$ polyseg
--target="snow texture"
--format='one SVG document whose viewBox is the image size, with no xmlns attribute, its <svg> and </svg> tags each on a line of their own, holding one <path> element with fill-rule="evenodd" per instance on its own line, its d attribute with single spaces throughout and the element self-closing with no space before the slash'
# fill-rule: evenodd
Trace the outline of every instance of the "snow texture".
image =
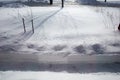
<svg viewBox="0 0 120 80">
<path fill-rule="evenodd" d="M 12 3 L 4 5 L 0 8 L 0 80 L 14 80 L 12 79 L 19 80 L 48 80 L 46 79 L 55 80 L 53 79 L 60 80 L 77 80 L 81 79 L 86 80 L 99 80 L 103 79 L 104 80 L 119 80 L 120 78 L 119 71 L 120 73 L 120 63 L 103 63 L 101 64 L 96 62 L 102 61 L 111 62 L 118 59 L 120 55 L 120 33 L 118 30 L 118 26 L 120 23 L 120 10 L 119 6 L 114 6 L 119 3 L 115 3 L 113 8 L 113 2 L 109 3 L 105 7 L 105 3 L 100 1 L 100 5 L 96 6 L 96 0 L 91 0 L 93 3 L 91 4 L 90 0 L 78 0 L 81 2 L 73 5 L 66 4 L 64 8 L 59 8 L 61 7 L 56 5 L 50 6 L 46 6 L 40 7 L 36 6 L 32 7 L 18 3 Z M 95 64 L 89 63 L 77 63 L 77 60 L 86 60 L 84 61 L 90 60 Z M 23 27 L 22 18 L 25 18 L 26 33 L 24 32 Z M 31 21 L 33 18 L 35 31 L 33 34 L 32 30 Z M 30 72 L 20 72 L 19 70 L 28 71 Z M 58 63 L 61 60 L 65 64 Z M 80 5 L 85 3 L 84 2 L 90 5 Z M 48 63 L 49 61 L 55 62 L 57 63 Z M 19 71 L 9 71 L 7 70 L 17 70 Z M 55 71 L 53 72 L 44 72 L 46 71 Z M 37 70 L 39 72 L 33 72 Z M 66 70 L 68 72 L 62 72 Z M 71 0 L 73 4 L 73 2 L 75 1 Z"/>
<path fill-rule="evenodd" d="M 19 8 L 8 8 L 13 6 L 10 5 L 6 7 L 1 7 L 0 10 L 0 16 L 1 14 L 0 23 L 0 28 L 1 26 L 0 33 L 0 53 L 41 53 L 39 54 L 48 53 L 61 53 L 80 54 L 119 54 L 120 52 L 120 40 L 119 36 L 120 34 L 117 28 L 119 24 L 120 18 L 120 10 L 119 8 L 105 7 L 101 7 L 93 6 L 95 7 L 90 6 L 78 5 L 67 5 L 62 9 L 56 6 L 57 7 L 30 7 L 24 6 L 20 4 L 16 4 L 20 6 L 16 6 Z M 31 19 L 35 20 L 34 21 L 35 33 L 32 33 L 31 28 Z M 23 29 L 22 18 L 24 18 L 27 32 L 25 33 L 24 34 Z M 24 7 L 19 7 L 22 6 Z"/>
<path fill-rule="evenodd" d="M 120 78 L 120 74 L 118 73 L 91 73 L 87 74 L 83 73 L 83 74 L 76 73 L 72 73 L 60 72 L 61 73 L 53 72 L 47 72 L 49 71 L 43 72 L 30 72 L 32 71 L 26 72 L 18 72 L 14 71 L 16 72 L 12 71 L 8 71 L 6 72 L 0 72 L 0 80 L 14 80 L 12 79 L 19 80 L 75 80 L 73 79 L 77 80 L 81 80 L 79 79 L 84 80 L 89 80 L 87 79 L 92 80 L 102 80 L 100 79 L 107 80 L 119 80 Z"/>
</svg>

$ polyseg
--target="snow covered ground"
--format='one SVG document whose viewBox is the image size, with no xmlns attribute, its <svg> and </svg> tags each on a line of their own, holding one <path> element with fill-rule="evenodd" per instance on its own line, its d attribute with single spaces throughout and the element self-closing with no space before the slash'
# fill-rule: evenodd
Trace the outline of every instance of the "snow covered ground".
<svg viewBox="0 0 120 80">
<path fill-rule="evenodd" d="M 16 9 L 16 4 L 10 4 L 12 5 L 0 7 L 0 17 L 1 15 L 0 22 L 0 28 L 1 26 L 0 33 L 0 55 L 12 53 L 19 54 L 57 54 L 57 56 L 62 55 L 63 58 L 63 56 L 76 55 L 102 55 L 100 54 L 109 55 L 119 55 L 120 53 L 120 39 L 119 37 L 120 33 L 117 28 L 120 22 L 120 9 L 116 7 L 101 7 L 97 6 L 77 5 L 65 5 L 65 8 L 60 8 L 60 6 L 38 7 L 32 7 L 24 6 L 20 4 L 17 4 L 17 8 Z M 23 27 L 22 18 L 24 18 L 27 32 L 25 33 L 24 34 Z M 31 19 L 35 20 L 34 21 L 34 25 L 35 31 L 33 34 L 32 30 Z M 78 58 L 74 59 L 78 61 Z M 119 60 L 118 58 L 114 61 Z M 110 58 L 109 59 L 111 62 Z"/>
<path fill-rule="evenodd" d="M 29 7 L 25 5 L 17 4 L 11 4 L 0 7 L 0 80 L 57 80 L 112 80 L 120 80 L 120 68 L 119 70 L 120 64 L 120 33 L 117 28 L 120 22 L 120 7 L 105 7 L 81 5 L 70 5 L 66 4 L 64 9 L 59 6 L 55 6 L 33 7 Z M 27 32 L 25 34 L 23 28 L 22 18 L 24 18 Z M 34 21 L 35 33 L 32 32 L 31 19 L 35 20 Z M 22 71 L 8 71 L 10 70 L 24 70 Z M 50 71 L 56 71 L 54 72 L 48 72 Z"/>
<path fill-rule="evenodd" d="M 83 74 L 79 73 L 73 73 L 59 72 L 61 73 L 53 72 L 29 72 L 31 71 L 26 72 L 22 72 L 18 71 L 20 72 L 6 71 L 8 72 L 0 72 L 0 80 L 89 80 L 87 79 L 92 80 L 119 80 L 120 78 L 120 73 L 81 73 Z"/>
<path fill-rule="evenodd" d="M 94 7 L 79 5 L 66 5 L 65 8 L 61 9 L 60 7 L 31 7 L 11 8 L 1 7 L 0 10 L 0 16 L 1 14 L 0 23 L 0 28 L 1 26 L 0 33 L 0 53 L 28 53 L 26 54 L 33 53 L 37 53 L 41 54 L 46 53 L 60 53 L 81 54 L 112 54 L 110 53 L 119 54 L 120 52 L 120 40 L 119 36 L 120 34 L 118 30 L 117 29 L 119 24 L 120 18 L 120 10 L 119 8 L 105 7 Z M 26 28 L 27 32 L 25 34 L 23 31 L 22 18 L 26 19 L 25 20 Z M 32 33 L 31 28 L 31 20 L 33 17 L 34 21 L 35 33 Z"/>
</svg>

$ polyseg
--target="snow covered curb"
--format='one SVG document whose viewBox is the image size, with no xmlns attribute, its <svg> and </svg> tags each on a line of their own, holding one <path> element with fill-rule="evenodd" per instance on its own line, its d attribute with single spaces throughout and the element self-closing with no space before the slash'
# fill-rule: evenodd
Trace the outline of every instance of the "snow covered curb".
<svg viewBox="0 0 120 80">
<path fill-rule="evenodd" d="M 0 62 L 5 62 L 16 63 L 27 62 L 40 63 L 55 64 L 68 64 L 83 63 L 109 63 L 120 62 L 120 55 L 109 55 L 105 54 L 99 55 L 81 55 L 77 54 L 73 55 L 59 54 L 0 54 Z"/>
</svg>

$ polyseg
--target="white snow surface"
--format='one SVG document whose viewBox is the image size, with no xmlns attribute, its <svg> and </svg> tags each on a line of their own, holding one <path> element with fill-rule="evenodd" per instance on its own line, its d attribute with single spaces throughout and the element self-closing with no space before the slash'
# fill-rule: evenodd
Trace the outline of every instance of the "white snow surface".
<svg viewBox="0 0 120 80">
<path fill-rule="evenodd" d="M 119 8 L 105 7 L 95 7 L 80 5 L 66 5 L 65 8 L 60 9 L 62 8 L 56 6 L 44 7 L 26 7 L 28 6 L 17 8 L 10 8 L 0 7 L 0 17 L 1 15 L 0 22 L 0 53 L 21 53 L 25 54 L 38 53 L 42 54 L 45 53 L 56 53 L 85 54 L 105 54 L 103 53 L 110 54 L 119 54 L 120 52 L 120 40 L 119 35 L 120 37 L 120 33 L 117 29 L 120 21 L 120 10 Z M 34 22 L 35 33 L 32 33 L 31 26 L 31 18 L 32 20 L 33 18 Z M 27 32 L 25 33 L 24 34 L 23 29 L 22 18 L 24 18 Z"/>
<path fill-rule="evenodd" d="M 87 79 L 92 80 L 102 80 L 100 79 L 105 80 L 119 80 L 120 78 L 120 73 L 105 73 L 107 72 L 101 73 L 74 73 L 60 72 L 46 72 L 48 71 L 44 72 L 32 72 L 30 71 L 26 72 L 14 71 L 10 71 L 2 72 L 1 70 L 0 75 L 0 80 L 89 80 Z"/>
</svg>

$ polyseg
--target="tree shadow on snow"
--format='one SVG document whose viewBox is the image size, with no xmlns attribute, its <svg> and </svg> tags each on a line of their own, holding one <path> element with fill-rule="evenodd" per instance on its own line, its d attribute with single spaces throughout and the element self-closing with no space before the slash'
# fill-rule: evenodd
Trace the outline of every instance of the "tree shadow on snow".
<svg viewBox="0 0 120 80">
<path fill-rule="evenodd" d="M 3 44 L 2 47 L 0 43 L 0 52 L 5 53 L 10 53 L 11 51 L 15 51 L 19 48 L 22 47 L 21 44 L 21 43 L 25 43 L 23 42 L 27 40 L 34 34 L 32 31 L 33 30 L 30 30 L 25 33 L 21 33 L 21 32 L 17 34 L 10 36 L 11 37 L 7 36 L 7 37 L 2 35 L 1 37 L 0 35 L 0 39 L 1 43 L 2 41 L 6 44 Z M 58 13 L 61 9 L 60 9 L 58 10 L 57 10 L 52 13 L 51 13 L 40 22 L 39 25 L 35 26 L 35 30 L 40 27 L 41 27 L 42 23 L 43 24 L 48 20 Z M 6 35 L 8 33 L 10 32 L 6 32 Z M 4 34 L 5 32 L 1 33 Z"/>
</svg>

